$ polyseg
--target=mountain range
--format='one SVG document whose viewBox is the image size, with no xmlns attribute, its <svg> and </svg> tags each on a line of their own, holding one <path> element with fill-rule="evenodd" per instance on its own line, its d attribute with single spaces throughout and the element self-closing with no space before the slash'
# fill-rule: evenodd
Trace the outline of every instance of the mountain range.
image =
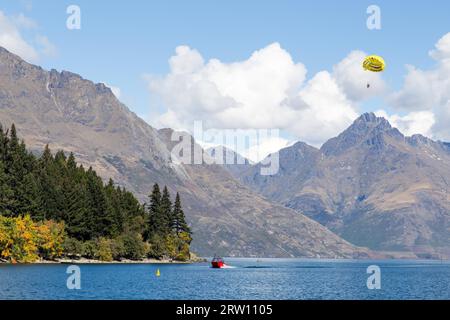
<svg viewBox="0 0 450 320">
<path fill-rule="evenodd" d="M 207 158 L 215 157 L 220 147 L 204 151 L 187 133 L 177 132 L 168 128 L 157 130 L 138 117 L 116 98 L 107 86 L 89 81 L 74 73 L 66 71 L 45 70 L 28 62 L 0 47 L 0 121 L 5 127 L 15 123 L 20 135 L 35 152 L 41 152 L 47 143 L 51 149 L 73 152 L 80 163 L 94 168 L 105 180 L 111 178 L 134 193 L 142 202 L 146 201 L 153 184 L 167 185 L 170 191 L 180 193 L 187 218 L 194 232 L 192 249 L 203 256 L 218 254 L 232 256 L 357 258 L 386 256 L 433 257 L 450 256 L 450 145 L 432 140 L 420 135 L 406 137 L 386 120 L 371 113 L 363 114 L 344 132 L 328 141 L 319 149 L 300 142 L 279 151 L 280 168 L 277 174 L 270 176 L 261 176 L 261 164 L 254 164 L 234 153 L 233 158 L 243 160 L 238 166 L 213 164 L 209 161 L 198 164 L 184 164 L 173 159 L 172 152 L 179 136 L 192 140 L 194 148 Z"/>
<path fill-rule="evenodd" d="M 344 240 L 319 223 L 294 210 L 268 200 L 240 182 L 224 166 L 204 163 L 191 165 L 179 163 L 172 158 L 171 151 L 175 143 L 171 136 L 181 134 L 169 129 L 156 130 L 134 114 L 114 96 L 110 89 L 103 84 L 96 84 L 72 72 L 51 70 L 47 71 L 38 66 L 30 64 L 5 49 L 0 48 L 0 121 L 5 127 L 15 123 L 19 134 L 34 152 L 41 152 L 47 143 L 52 150 L 61 150 L 74 153 L 78 161 L 86 166 L 91 166 L 105 179 L 113 178 L 116 182 L 134 193 L 142 201 L 146 201 L 153 184 L 167 185 L 170 191 L 180 193 L 187 219 L 192 228 L 194 240 L 191 248 L 199 254 L 205 256 L 216 254 L 235 256 L 312 257 L 364 257 L 372 254 L 369 250 L 357 247 Z"/>
<path fill-rule="evenodd" d="M 329 140 L 319 149 L 300 142 L 279 151 L 280 169 L 276 176 L 259 176 L 259 165 L 249 168 L 237 178 L 257 192 L 272 200 L 302 213 L 319 222 L 353 244 L 383 251 L 407 251 L 423 257 L 449 256 L 450 239 L 450 148 L 448 143 L 434 141 L 421 135 L 405 136 L 397 129 L 392 127 L 387 120 L 372 113 L 366 113 L 361 116 L 346 130 L 336 137 Z"/>
</svg>

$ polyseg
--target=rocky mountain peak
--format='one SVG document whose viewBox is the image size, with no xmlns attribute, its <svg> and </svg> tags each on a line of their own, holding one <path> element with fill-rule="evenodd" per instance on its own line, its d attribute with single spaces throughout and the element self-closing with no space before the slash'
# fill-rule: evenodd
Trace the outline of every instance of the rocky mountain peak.
<svg viewBox="0 0 450 320">
<path fill-rule="evenodd" d="M 0 46 L 0 76 L 10 76 L 13 80 L 17 80 L 22 78 L 27 77 L 31 79 L 36 79 L 41 80 L 43 75 L 44 71 L 41 67 L 30 64 L 25 61 L 18 56 L 12 53 L 6 49 Z"/>
<path fill-rule="evenodd" d="M 325 143 L 315 157 L 298 157 L 298 152 L 303 151 L 303 144 L 299 143 L 280 151 L 280 169 L 277 175 L 270 177 L 260 176 L 257 170 L 247 170 L 240 178 L 246 185 L 268 198 L 305 214 L 324 225 L 352 243 L 378 250 L 413 252 L 418 257 L 436 257 L 449 255 L 450 205 L 449 198 L 450 174 L 450 144 L 432 140 L 419 134 L 407 138 L 397 129 L 392 127 L 387 120 L 372 113 L 362 115 L 343 133 Z"/>
<path fill-rule="evenodd" d="M 435 143 L 434 141 L 420 134 L 415 134 L 410 137 L 407 138 L 408 142 L 412 145 L 416 146 L 421 145 L 430 145 Z"/>
<path fill-rule="evenodd" d="M 341 154 L 350 148 L 369 141 L 368 145 L 372 145 L 375 143 L 384 143 L 383 135 L 386 134 L 395 138 L 403 138 L 403 136 L 398 129 L 394 128 L 390 125 L 389 121 L 382 117 L 378 117 L 373 113 L 364 113 L 354 121 L 352 125 L 337 137 L 329 140 L 322 146 L 321 151 L 328 155 L 333 155 L 331 154 L 339 155 Z"/>
<path fill-rule="evenodd" d="M 357 131 L 362 130 L 368 130 L 375 129 L 378 131 L 383 131 L 392 129 L 392 127 L 389 122 L 385 118 L 381 117 L 377 117 L 374 113 L 370 112 L 371 113 L 365 113 L 355 120 L 353 124 L 347 130 Z"/>
<path fill-rule="evenodd" d="M 84 79 L 83 77 L 78 74 L 67 71 L 64 70 L 60 72 L 54 69 L 49 72 L 49 88 L 63 88 L 68 85 L 73 86 L 75 85 L 79 88 L 83 87 L 86 89 L 92 90 L 95 94 L 109 94 L 111 99 L 114 99 L 115 97 L 112 92 L 112 90 L 103 83 L 95 83 L 89 80 Z"/>
<path fill-rule="evenodd" d="M 13 60 L 21 61 L 22 59 L 16 55 L 12 53 L 6 49 L 0 46 L 0 56 L 2 59 L 2 61 Z"/>
</svg>

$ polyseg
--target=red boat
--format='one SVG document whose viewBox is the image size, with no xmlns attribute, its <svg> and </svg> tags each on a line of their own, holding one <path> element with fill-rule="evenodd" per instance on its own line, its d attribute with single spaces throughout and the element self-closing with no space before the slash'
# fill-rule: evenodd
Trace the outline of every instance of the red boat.
<svg viewBox="0 0 450 320">
<path fill-rule="evenodd" d="M 223 268 L 225 265 L 224 261 L 221 257 L 215 256 L 214 257 L 211 262 L 212 268 Z"/>
</svg>

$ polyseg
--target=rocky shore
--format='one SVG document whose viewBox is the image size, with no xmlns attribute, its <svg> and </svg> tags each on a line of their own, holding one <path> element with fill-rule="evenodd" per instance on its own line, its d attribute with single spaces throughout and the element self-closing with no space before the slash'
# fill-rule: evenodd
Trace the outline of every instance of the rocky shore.
<svg viewBox="0 0 450 320">
<path fill-rule="evenodd" d="M 93 259 L 80 258 L 74 259 L 64 258 L 53 260 L 38 260 L 32 263 L 35 264 L 186 264 L 206 262 L 206 259 L 197 256 L 192 253 L 191 259 L 184 261 L 180 261 L 169 259 L 151 259 L 133 260 L 125 259 L 109 261 L 104 261 Z M 0 258 L 0 264 L 12 264 L 11 262 Z"/>
</svg>

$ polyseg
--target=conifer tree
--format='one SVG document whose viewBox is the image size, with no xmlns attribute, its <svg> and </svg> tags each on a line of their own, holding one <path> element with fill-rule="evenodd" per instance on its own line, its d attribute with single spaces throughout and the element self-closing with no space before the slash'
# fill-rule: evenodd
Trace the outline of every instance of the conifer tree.
<svg viewBox="0 0 450 320">
<path fill-rule="evenodd" d="M 191 235 L 191 231 L 185 219 L 185 215 L 181 205 L 181 201 L 179 193 L 177 192 L 172 215 L 172 226 L 176 233 L 178 234 L 182 232 L 185 232 Z"/>
<path fill-rule="evenodd" d="M 3 128 L 1 124 L 0 125 L 0 161 L 6 162 L 7 150 L 9 142 L 8 133 L 3 131 Z"/>
<path fill-rule="evenodd" d="M 142 206 L 132 193 L 116 185 L 111 178 L 106 185 L 91 167 L 86 171 L 82 165 L 78 166 L 73 152 L 67 157 L 63 151 L 58 151 L 53 155 L 47 144 L 41 156 L 37 157 L 27 150 L 24 142 L 19 140 L 15 126 L 5 132 L 0 124 L 0 216 L 16 217 L 27 214 L 35 221 L 40 222 L 51 219 L 64 223 L 65 232 L 70 238 L 72 244 L 78 244 L 78 248 L 89 256 L 87 248 L 95 248 L 95 244 L 102 239 L 102 244 L 109 243 L 120 249 L 120 242 L 127 247 L 127 257 L 141 257 L 146 249 L 150 256 L 158 258 L 164 255 L 175 257 L 180 256 L 187 257 L 189 252 L 190 231 L 186 223 L 178 194 L 173 208 L 167 186 L 161 191 L 157 183 L 153 187 L 148 207 Z M 120 251 L 116 250 L 114 257 L 120 257 Z M 145 244 L 142 238 L 149 243 Z"/>
<path fill-rule="evenodd" d="M 67 196 L 67 200 L 66 227 L 68 235 L 73 238 L 80 240 L 88 240 L 92 238 L 91 231 L 90 227 L 88 226 L 89 220 L 89 198 L 86 190 L 82 184 L 76 184 L 72 190 Z"/>
<path fill-rule="evenodd" d="M 41 193 L 39 181 L 35 177 L 32 173 L 27 173 L 23 179 L 22 188 L 20 191 L 20 206 L 18 210 L 21 214 L 30 214 L 31 217 L 35 219 L 42 219 L 41 211 Z"/>
<path fill-rule="evenodd" d="M 158 234 L 161 226 L 160 227 L 161 205 L 161 194 L 159 186 L 156 182 L 153 187 L 152 192 L 149 197 L 150 199 L 150 203 L 147 214 L 148 216 L 148 225 L 144 237 L 147 241 L 153 236 Z"/>
<path fill-rule="evenodd" d="M 108 210 L 107 201 L 105 193 L 103 187 L 103 183 L 92 168 L 89 168 L 87 175 L 87 188 L 89 196 L 89 209 L 88 220 L 87 224 L 91 230 L 91 235 L 95 238 L 111 235 L 111 231 L 112 219 Z"/>
<path fill-rule="evenodd" d="M 74 177 L 76 173 L 77 166 L 74 154 L 71 152 L 67 160 L 67 168 L 72 178 L 74 178 Z"/>
<path fill-rule="evenodd" d="M 13 215 L 12 214 L 10 210 L 12 205 L 13 199 L 14 194 L 10 187 L 8 183 L 8 177 L 6 173 L 4 168 L 4 164 L 2 160 L 0 160 L 0 215 L 9 216 Z"/>
<path fill-rule="evenodd" d="M 107 201 L 107 207 L 109 219 L 111 220 L 111 235 L 118 236 L 123 230 L 123 226 L 125 218 L 125 213 L 122 207 L 122 202 L 121 194 L 117 192 L 117 190 L 114 185 L 114 181 L 110 178 L 109 181 L 105 188 L 105 193 Z"/>
<path fill-rule="evenodd" d="M 54 178 L 53 171 L 54 173 L 53 165 L 54 159 L 52 154 L 48 145 L 46 145 L 43 153 L 40 158 L 38 162 L 37 169 L 38 173 L 37 174 L 42 186 L 41 190 L 42 206 L 42 215 L 44 220 L 54 218 L 58 206 L 56 198 L 57 198 L 56 182 Z"/>
<path fill-rule="evenodd" d="M 6 153 L 5 165 L 5 169 L 8 175 L 9 185 L 13 193 L 13 198 L 10 204 L 10 210 L 14 216 L 21 214 L 25 214 L 28 212 L 23 212 L 25 195 L 25 185 L 24 179 L 26 174 L 30 169 L 32 158 L 28 156 L 25 146 L 25 144 L 20 142 L 17 135 L 14 123 L 11 127 Z"/>
<path fill-rule="evenodd" d="M 167 186 L 165 186 L 162 193 L 160 210 L 159 223 L 159 229 L 162 234 L 165 235 L 169 234 L 171 229 L 172 207 L 172 205 L 169 192 Z"/>
</svg>

